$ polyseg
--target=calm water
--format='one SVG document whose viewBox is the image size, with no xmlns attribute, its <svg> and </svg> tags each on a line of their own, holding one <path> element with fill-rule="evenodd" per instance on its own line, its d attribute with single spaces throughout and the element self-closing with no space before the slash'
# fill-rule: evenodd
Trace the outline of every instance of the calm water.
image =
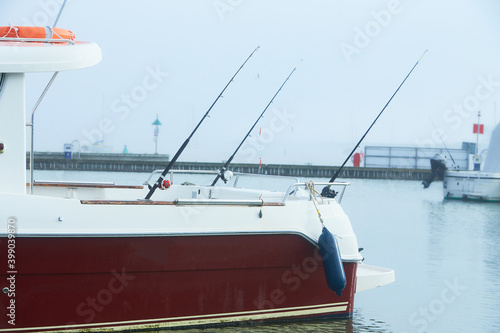
<svg viewBox="0 0 500 333">
<path fill-rule="evenodd" d="M 378 332 L 500 332 L 500 203 L 480 203 L 442 200 L 442 183 L 435 183 L 425 190 L 415 181 L 360 180 L 352 179 L 344 197 L 343 206 L 351 221 L 367 264 L 393 268 L 396 272 L 396 283 L 356 294 L 354 315 L 352 320 L 312 322 L 212 329 L 192 329 L 188 332 Z M 54 180 L 75 180 L 114 181 L 118 184 L 142 184 L 148 175 L 132 173 L 50 172 L 35 171 L 35 179 Z"/>
</svg>

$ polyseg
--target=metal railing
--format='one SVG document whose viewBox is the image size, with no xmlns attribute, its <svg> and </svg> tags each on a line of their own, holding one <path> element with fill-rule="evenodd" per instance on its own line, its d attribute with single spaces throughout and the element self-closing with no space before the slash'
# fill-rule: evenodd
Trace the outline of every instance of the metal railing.
<svg viewBox="0 0 500 333">
<path fill-rule="evenodd" d="M 297 177 L 255 174 L 239 173 L 234 173 L 234 183 L 231 187 L 236 188 L 240 177 L 244 177 L 274 179 L 288 179 L 294 181 L 285 192 L 280 202 L 284 204 L 290 196 L 296 196 L 298 189 L 303 187 L 307 192 L 307 183 L 301 183 Z M 343 198 L 346 188 L 350 184 L 346 182 L 319 182 L 313 184 L 316 186 L 324 186 L 341 187 L 338 194 L 336 195 L 335 200 L 340 204 Z M 220 172 L 217 170 L 169 170 L 170 180 L 174 181 L 174 174 L 193 174 L 216 175 Z M 159 174 L 164 170 L 154 170 L 144 183 L 144 185 L 153 186 L 150 182 L 153 177 L 157 174 Z M 318 196 L 322 197 L 318 193 Z"/>
<path fill-rule="evenodd" d="M 346 188 L 346 187 L 350 185 L 350 183 L 344 182 L 317 182 L 319 183 L 314 183 L 314 185 L 325 186 L 342 187 L 341 192 L 336 195 L 335 197 L 336 201 L 340 204 L 343 198 Z M 290 185 L 290 186 L 285 193 L 281 203 L 285 203 L 288 197 L 292 195 L 296 195 L 298 189 L 302 187 L 306 190 L 307 190 L 307 183 L 297 183 Z M 321 198 L 323 199 L 323 197 L 318 193 L 317 195 Z"/>
<path fill-rule="evenodd" d="M 68 43 L 68 45 L 75 45 L 76 43 L 75 41 L 68 39 L 63 39 L 43 38 L 19 38 L 1 37 L 0 40 L 1 41 L 24 42 L 34 42 L 55 43 Z"/>
<path fill-rule="evenodd" d="M 259 174 L 252 174 L 235 172 L 233 174 L 234 184 L 231 186 L 236 188 L 241 177 L 259 178 L 263 178 L 270 179 L 268 178 L 277 179 L 288 179 L 297 183 L 299 182 L 299 178 L 295 177 L 287 176 L 267 175 Z M 174 174 L 201 174 L 212 175 L 216 175 L 220 172 L 217 170 L 170 170 L 169 175 L 170 181 L 174 181 Z M 152 185 L 150 182 L 154 175 L 161 174 L 164 170 L 157 169 L 152 172 L 148 178 L 144 183 L 144 185 Z"/>
</svg>

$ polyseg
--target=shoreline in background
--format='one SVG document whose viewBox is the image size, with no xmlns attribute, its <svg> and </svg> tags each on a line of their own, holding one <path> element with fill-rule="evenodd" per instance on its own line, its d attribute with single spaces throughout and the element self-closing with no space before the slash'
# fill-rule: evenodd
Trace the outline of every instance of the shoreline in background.
<svg viewBox="0 0 500 333">
<path fill-rule="evenodd" d="M 76 156 L 68 156 L 63 153 L 49 152 L 34 152 L 34 170 L 63 170 L 86 171 L 149 172 L 159 169 L 163 170 L 170 160 L 169 155 L 157 154 L 111 154 L 81 153 Z M 270 164 L 232 163 L 230 168 L 233 172 L 302 177 L 331 177 L 340 166 L 301 165 L 287 164 Z M 345 166 L 338 178 L 387 179 L 414 180 L 422 180 L 430 173 L 430 169 L 373 168 Z M 191 162 L 179 161 L 175 163 L 175 170 L 219 170 L 222 166 L 222 162 Z M 29 169 L 29 153 L 27 153 L 26 169 Z"/>
</svg>

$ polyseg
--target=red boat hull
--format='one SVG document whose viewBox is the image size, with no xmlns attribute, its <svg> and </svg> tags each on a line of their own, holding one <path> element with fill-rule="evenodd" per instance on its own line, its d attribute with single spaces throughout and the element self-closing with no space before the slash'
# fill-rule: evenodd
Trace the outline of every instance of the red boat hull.
<svg viewBox="0 0 500 333">
<path fill-rule="evenodd" d="M 258 321 L 326 316 L 352 316 L 357 263 L 343 263 L 347 284 L 340 298 L 328 288 L 317 248 L 303 237 L 292 234 L 262 234 L 258 235 L 228 235 L 129 237 L 16 237 L 15 257 L 16 269 L 14 274 L 2 272 L 0 288 L 11 288 L 0 295 L 0 307 L 10 309 L 0 323 L 0 330 L 21 329 L 27 331 L 105 327 L 147 328 L 210 325 L 242 321 Z M 2 262 L 7 263 L 7 239 L 0 239 Z M 12 312 L 12 299 L 15 306 Z"/>
</svg>

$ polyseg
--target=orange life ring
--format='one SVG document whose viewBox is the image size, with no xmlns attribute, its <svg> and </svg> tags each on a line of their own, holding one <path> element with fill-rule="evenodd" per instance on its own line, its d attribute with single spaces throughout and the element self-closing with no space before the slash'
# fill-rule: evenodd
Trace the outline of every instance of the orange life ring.
<svg viewBox="0 0 500 333">
<path fill-rule="evenodd" d="M 0 38 L 17 38 L 54 39 L 58 39 L 75 40 L 75 35 L 72 31 L 65 29 L 50 27 L 43 27 L 21 26 L 0 26 Z"/>
</svg>

